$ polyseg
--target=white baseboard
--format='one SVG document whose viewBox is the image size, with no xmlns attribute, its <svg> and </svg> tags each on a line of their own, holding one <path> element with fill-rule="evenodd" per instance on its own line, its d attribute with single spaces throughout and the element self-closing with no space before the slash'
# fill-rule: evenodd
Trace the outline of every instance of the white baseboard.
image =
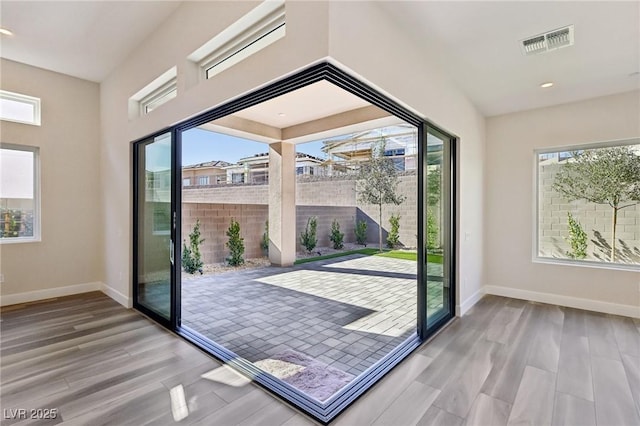
<svg viewBox="0 0 640 426">
<path fill-rule="evenodd" d="M 103 285 L 101 282 L 89 282 L 91 283 L 86 283 L 68 286 L 45 289 L 6 295 L 0 295 L 0 306 L 5 306 L 17 304 L 37 301 L 54 298 L 95 291 L 100 291 Z"/>
<path fill-rule="evenodd" d="M 132 302 L 130 298 L 112 287 L 102 283 L 100 289 L 103 293 L 122 305 L 127 308 L 132 308 Z"/>
<path fill-rule="evenodd" d="M 485 287 L 479 289 L 459 305 L 456 305 L 456 316 L 462 316 L 470 309 L 479 301 L 483 298 L 485 294 Z"/>
<path fill-rule="evenodd" d="M 625 305 L 588 299 L 579 298 L 554 294 L 537 292 L 506 287 L 488 285 L 484 287 L 484 293 L 489 294 L 527 300 L 536 302 L 545 303 L 610 314 L 625 316 L 629 317 L 640 318 L 640 307 L 631 305 Z"/>
</svg>

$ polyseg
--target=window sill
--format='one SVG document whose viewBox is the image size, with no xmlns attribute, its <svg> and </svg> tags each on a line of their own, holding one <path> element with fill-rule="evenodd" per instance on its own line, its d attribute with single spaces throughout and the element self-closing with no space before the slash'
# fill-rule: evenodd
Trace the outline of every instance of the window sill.
<svg viewBox="0 0 640 426">
<path fill-rule="evenodd" d="M 18 238 L 4 239 L 0 239 L 0 245 L 9 244 L 33 243 L 37 243 L 41 242 L 41 238 L 35 238 L 31 237 L 33 238 Z"/>
<path fill-rule="evenodd" d="M 635 265 L 631 264 L 621 264 L 600 262 L 577 260 L 553 258 L 539 257 L 533 257 L 533 263 L 537 263 L 558 265 L 578 267 L 625 271 L 638 272 L 640 271 L 640 264 Z"/>
</svg>

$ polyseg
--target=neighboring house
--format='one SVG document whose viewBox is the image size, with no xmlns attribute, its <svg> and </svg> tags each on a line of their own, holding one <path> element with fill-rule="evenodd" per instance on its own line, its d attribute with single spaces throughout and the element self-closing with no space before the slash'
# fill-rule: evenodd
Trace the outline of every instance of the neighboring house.
<svg viewBox="0 0 640 426">
<path fill-rule="evenodd" d="M 384 142 L 384 156 L 392 158 L 397 170 L 401 171 L 416 170 L 416 164 L 415 160 L 417 153 L 417 130 L 414 126 L 406 125 L 398 125 L 369 130 L 325 141 L 322 150 L 328 155 L 328 174 L 347 173 L 354 171 L 359 163 L 368 160 L 371 156 L 374 149 Z"/>
<path fill-rule="evenodd" d="M 269 158 L 268 153 L 262 153 L 249 157 L 242 158 L 235 164 L 222 161 L 213 161 L 183 168 L 183 187 L 222 184 L 237 184 L 241 183 L 256 184 L 268 183 L 268 178 Z M 324 171 L 323 160 L 308 154 L 302 153 L 296 153 L 296 175 L 323 175 Z"/>
<path fill-rule="evenodd" d="M 225 161 L 211 161 L 182 167 L 182 187 L 209 185 L 223 184 L 227 182 L 227 171 L 224 169 L 232 164 Z"/>
</svg>

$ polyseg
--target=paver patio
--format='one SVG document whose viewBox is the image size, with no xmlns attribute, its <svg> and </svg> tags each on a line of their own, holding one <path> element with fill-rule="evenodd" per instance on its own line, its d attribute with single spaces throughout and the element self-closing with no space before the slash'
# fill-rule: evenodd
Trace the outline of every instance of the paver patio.
<svg viewBox="0 0 640 426">
<path fill-rule="evenodd" d="M 266 359 L 287 349 L 292 349 L 356 376 L 364 371 L 416 332 L 416 262 L 376 256 L 351 255 L 343 257 L 302 264 L 287 268 L 268 267 L 186 279 L 182 284 L 182 324 L 222 345 L 251 362 Z M 437 292 L 442 284 L 433 282 L 433 292 Z M 430 298 L 431 305 L 439 303 L 438 297 Z"/>
</svg>

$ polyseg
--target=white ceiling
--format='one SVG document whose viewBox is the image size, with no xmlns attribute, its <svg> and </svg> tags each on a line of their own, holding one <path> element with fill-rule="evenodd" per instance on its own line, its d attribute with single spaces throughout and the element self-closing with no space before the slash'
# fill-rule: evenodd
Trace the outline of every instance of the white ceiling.
<svg viewBox="0 0 640 426">
<path fill-rule="evenodd" d="M 238 112 L 233 115 L 281 129 L 363 107 L 370 106 L 368 102 L 326 81 L 320 81 L 261 103 Z"/>
<path fill-rule="evenodd" d="M 502 2 L 391 1 L 377 3 L 402 31 L 410 31 L 417 42 L 425 46 L 425 51 L 486 115 L 493 115 L 611 94 L 640 88 L 640 75 L 629 75 L 640 70 L 640 2 L 588 2 Z M 14 36 L 0 38 L 1 57 L 94 81 L 101 81 L 120 63 L 153 31 L 181 5 L 179 1 L 131 1 L 31 2 L 3 0 L 0 4 L 0 25 L 14 31 Z M 518 40 L 570 24 L 575 25 L 575 46 L 536 56 L 522 56 Z M 548 90 L 539 89 L 540 83 L 551 80 L 556 85 Z"/>
<path fill-rule="evenodd" d="M 100 82 L 138 46 L 142 41 L 177 9 L 181 3 L 177 1 L 77 1 L 73 2 L 61 1 L 40 2 L 4 1 L 0 1 L 0 26 L 13 32 L 15 36 L 2 36 L 0 57 L 93 81 Z"/>
<path fill-rule="evenodd" d="M 429 58 L 438 63 L 484 114 L 488 116 L 596 97 L 640 88 L 640 76 L 629 75 L 640 70 L 640 2 L 539 1 L 527 2 L 422 2 L 380 2 L 380 6 L 403 30 L 410 31 L 416 40 L 430 52 Z M 520 51 L 519 40 L 571 24 L 575 25 L 575 45 L 540 55 L 524 56 Z M 545 91 L 538 86 L 548 80 L 556 84 Z"/>
</svg>

